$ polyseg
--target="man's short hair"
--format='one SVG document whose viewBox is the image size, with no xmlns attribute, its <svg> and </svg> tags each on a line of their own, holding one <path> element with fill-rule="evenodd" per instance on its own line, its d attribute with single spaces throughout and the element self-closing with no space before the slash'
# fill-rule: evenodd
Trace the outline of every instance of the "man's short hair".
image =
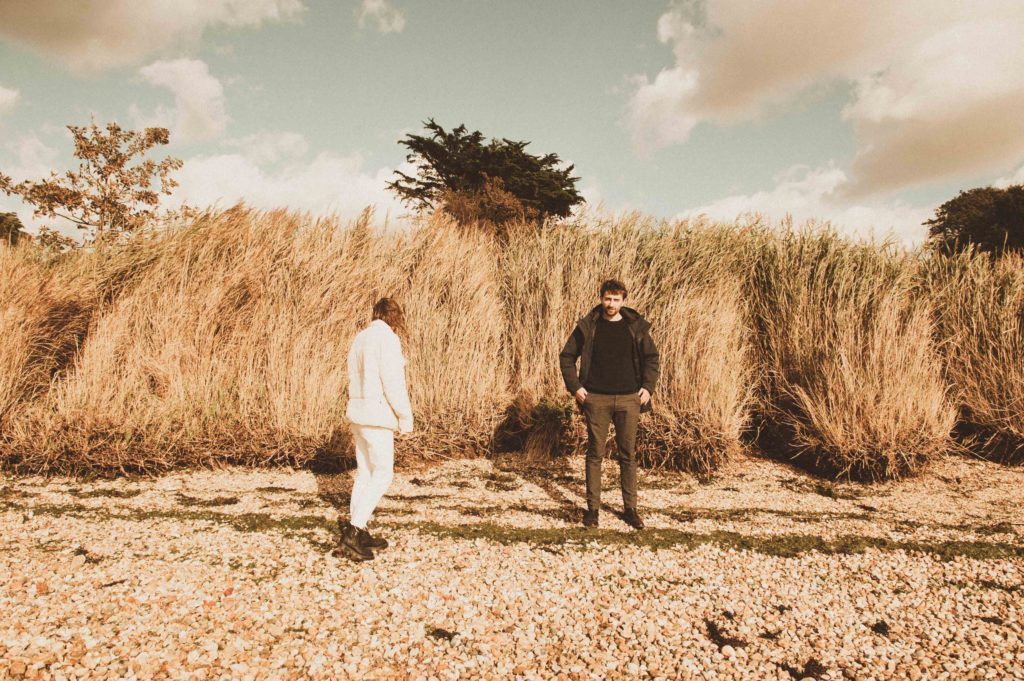
<svg viewBox="0 0 1024 681">
<path fill-rule="evenodd" d="M 624 300 L 627 296 L 627 290 L 625 286 L 621 281 L 614 279 L 610 279 L 603 281 L 600 288 L 599 297 L 603 297 L 606 293 L 621 294 Z"/>
</svg>

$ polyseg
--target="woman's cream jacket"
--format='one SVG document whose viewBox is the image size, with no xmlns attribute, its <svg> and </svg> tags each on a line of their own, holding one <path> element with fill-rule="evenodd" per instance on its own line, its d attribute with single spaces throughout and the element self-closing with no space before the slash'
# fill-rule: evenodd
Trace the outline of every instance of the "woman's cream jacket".
<svg viewBox="0 0 1024 681">
<path fill-rule="evenodd" d="M 413 428 L 413 416 L 405 378 L 405 359 L 402 352 L 400 339 L 384 320 L 374 320 L 369 326 L 356 335 L 348 355 L 349 399 L 345 416 L 354 424 L 387 428 L 405 433 L 411 432 Z"/>
</svg>

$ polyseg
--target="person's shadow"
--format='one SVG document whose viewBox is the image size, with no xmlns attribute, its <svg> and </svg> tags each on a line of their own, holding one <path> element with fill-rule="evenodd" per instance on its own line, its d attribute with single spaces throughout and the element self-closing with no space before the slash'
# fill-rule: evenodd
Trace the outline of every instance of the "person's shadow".
<svg viewBox="0 0 1024 681">
<path fill-rule="evenodd" d="M 317 449 L 313 457 L 305 466 L 313 475 L 317 484 L 317 496 L 331 506 L 338 514 L 338 518 L 348 518 L 354 476 L 350 472 L 356 468 L 354 444 L 350 431 L 346 428 L 337 428 L 325 444 Z"/>
</svg>

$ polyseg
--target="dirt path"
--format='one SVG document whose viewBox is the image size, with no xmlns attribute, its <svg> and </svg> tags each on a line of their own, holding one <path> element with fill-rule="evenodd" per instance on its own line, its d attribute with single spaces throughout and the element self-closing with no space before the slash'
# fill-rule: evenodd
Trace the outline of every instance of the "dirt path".
<svg viewBox="0 0 1024 681">
<path fill-rule="evenodd" d="M 69 479 L 0 477 L 0 678 L 571 678 L 766 678 L 771 679 L 1024 678 L 1024 471 L 953 457 L 916 480 L 867 486 L 826 483 L 778 463 L 744 458 L 707 485 L 687 475 L 641 472 L 641 505 L 649 529 L 634 533 L 613 512 L 620 509 L 616 466 L 606 463 L 606 509 L 599 530 L 582 530 L 582 459 L 551 466 L 523 466 L 513 459 L 451 462 L 437 467 L 400 470 L 374 522 L 393 545 L 370 563 L 355 566 L 328 554 L 336 539 L 337 508 L 346 509 L 352 474 L 324 475 L 292 470 L 189 471 L 152 479 L 85 482 Z"/>
</svg>

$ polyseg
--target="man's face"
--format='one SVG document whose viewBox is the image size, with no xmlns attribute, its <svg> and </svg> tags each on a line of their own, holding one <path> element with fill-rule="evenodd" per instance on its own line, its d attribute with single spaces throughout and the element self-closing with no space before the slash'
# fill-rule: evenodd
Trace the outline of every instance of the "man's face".
<svg viewBox="0 0 1024 681">
<path fill-rule="evenodd" d="M 603 294 L 601 298 L 601 303 L 605 316 L 610 318 L 616 316 L 619 312 L 624 302 L 624 297 L 621 293 L 609 292 Z"/>
</svg>

